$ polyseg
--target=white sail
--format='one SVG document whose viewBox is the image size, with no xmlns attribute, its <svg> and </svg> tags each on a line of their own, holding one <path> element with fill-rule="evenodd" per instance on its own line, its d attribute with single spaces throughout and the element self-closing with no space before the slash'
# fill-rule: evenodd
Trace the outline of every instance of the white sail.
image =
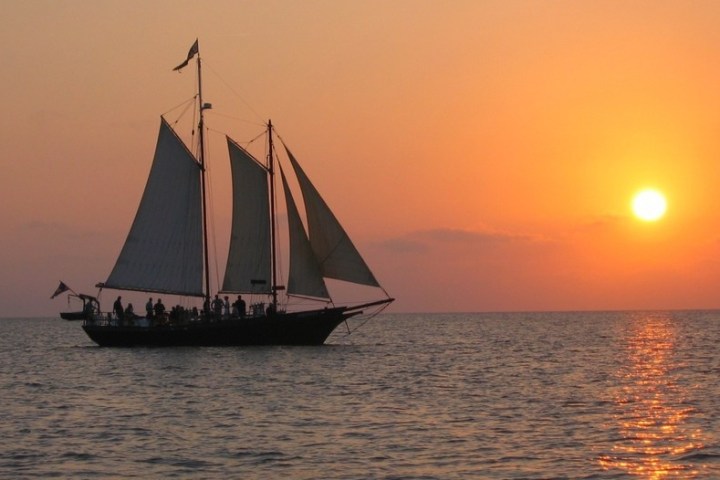
<svg viewBox="0 0 720 480">
<path fill-rule="evenodd" d="M 309 240 L 324 277 L 332 278 L 359 284 L 373 286 L 380 286 L 367 265 L 360 255 L 347 234 L 302 169 L 290 151 L 285 147 L 287 153 L 297 177 L 303 196 L 308 222 Z"/>
<path fill-rule="evenodd" d="M 320 267 L 313 252 L 284 173 L 281 168 L 281 175 L 287 208 L 290 250 L 290 263 L 287 290 L 288 294 L 322 298 L 330 298 Z"/>
<path fill-rule="evenodd" d="M 271 273 L 270 220 L 268 186 L 268 171 L 248 153 L 229 138 L 227 138 L 228 147 L 231 161 L 233 192 L 233 213 L 230 245 L 222 291 L 226 292 L 245 293 L 271 293 Z"/>
<path fill-rule="evenodd" d="M 186 295 L 202 295 L 203 256 L 200 167 L 195 158 L 163 118 L 162 119 L 154 158 L 149 177 L 135 218 L 123 248 L 115 266 L 104 286 L 116 289 L 150 291 Z"/>
</svg>

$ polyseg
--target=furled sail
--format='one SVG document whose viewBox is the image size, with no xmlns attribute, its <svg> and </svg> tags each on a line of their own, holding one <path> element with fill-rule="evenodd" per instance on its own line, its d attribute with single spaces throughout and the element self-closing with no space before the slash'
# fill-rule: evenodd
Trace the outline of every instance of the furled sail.
<svg viewBox="0 0 720 480">
<path fill-rule="evenodd" d="M 270 220 L 268 186 L 268 171 L 254 159 L 251 155 L 229 138 L 227 140 L 231 164 L 233 192 L 233 213 L 230 245 L 222 291 L 226 292 L 247 293 L 270 293 L 272 285 L 271 272 Z"/>
<path fill-rule="evenodd" d="M 203 295 L 202 281 L 203 275 L 203 254 L 200 167 L 195 158 L 163 117 L 161 124 L 154 158 L 149 177 L 135 218 L 117 262 L 105 284 L 108 288 L 159 292 L 184 295 Z"/>
<path fill-rule="evenodd" d="M 367 265 L 340 224 L 287 147 L 285 148 L 297 177 L 303 196 L 308 222 L 309 238 L 312 249 L 319 264 L 323 275 L 325 277 L 371 286 L 380 286 Z"/>
<path fill-rule="evenodd" d="M 288 294 L 322 298 L 330 298 L 320 267 L 314 254 L 294 200 L 282 168 L 281 175 L 287 208 L 290 250 L 290 261 L 287 290 Z"/>
</svg>

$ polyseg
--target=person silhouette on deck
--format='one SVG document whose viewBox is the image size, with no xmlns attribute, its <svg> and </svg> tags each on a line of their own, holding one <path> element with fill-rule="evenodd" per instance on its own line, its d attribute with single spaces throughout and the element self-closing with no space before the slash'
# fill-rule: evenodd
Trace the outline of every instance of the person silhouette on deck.
<svg viewBox="0 0 720 480">
<path fill-rule="evenodd" d="M 162 318 L 164 315 L 165 311 L 165 307 L 162 302 L 162 301 L 159 297 L 157 302 L 154 306 L 154 313 L 157 318 Z"/>
<path fill-rule="evenodd" d="M 153 304 L 153 300 L 151 296 L 145 306 L 146 310 L 146 318 L 150 319 L 153 318 L 153 308 L 154 310 Z"/>
<path fill-rule="evenodd" d="M 219 318 L 222 314 L 223 304 L 222 300 L 218 297 L 220 296 L 216 294 L 214 299 L 212 303 L 213 313 L 214 311 L 215 316 Z"/>
<path fill-rule="evenodd" d="M 113 310 L 119 320 L 122 321 L 124 317 L 124 309 L 122 305 L 121 298 L 119 295 L 113 305 Z"/>
<path fill-rule="evenodd" d="M 224 296 L 223 305 L 223 316 L 225 317 L 229 317 L 230 315 L 230 307 L 229 298 L 228 296 Z"/>
<path fill-rule="evenodd" d="M 239 294 L 237 299 L 234 303 L 234 308 L 237 312 L 237 315 L 241 318 L 245 316 L 246 308 L 246 304 L 245 302 Z"/>
</svg>

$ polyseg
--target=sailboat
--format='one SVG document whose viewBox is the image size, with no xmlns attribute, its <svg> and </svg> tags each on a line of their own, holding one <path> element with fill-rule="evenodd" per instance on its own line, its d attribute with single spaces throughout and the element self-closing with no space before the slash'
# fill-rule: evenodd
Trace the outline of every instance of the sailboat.
<svg viewBox="0 0 720 480">
<path fill-rule="evenodd" d="M 376 312 L 394 301 L 381 286 L 349 237 L 289 149 L 281 140 L 303 200 L 307 226 L 307 233 L 286 175 L 279 163 L 274 141 L 274 128 L 271 121 L 266 122 L 267 158 L 262 163 L 231 138 L 227 137 L 233 190 L 231 235 L 226 267 L 220 293 L 239 295 L 232 312 L 211 299 L 208 230 L 204 111 L 212 107 L 202 101 L 201 60 L 197 39 L 179 70 L 195 57 L 197 67 L 198 155 L 193 154 L 167 120 L 162 117 L 152 166 L 138 210 L 116 264 L 105 282 L 98 284 L 99 288 L 177 295 L 202 299 L 202 307 L 173 309 L 169 316 L 163 309 L 148 312 L 147 317 L 127 316 L 121 312 L 96 315 L 84 321 L 83 330 L 99 346 L 228 346 L 251 345 L 321 345 L 339 325 L 369 309 Z M 281 283 L 278 265 L 278 237 L 275 186 L 278 170 L 285 198 L 290 259 L 286 286 Z M 347 305 L 334 304 L 325 279 L 334 279 L 374 288 L 379 298 Z M 291 312 L 279 299 L 280 291 L 286 299 L 294 296 L 319 301 L 321 306 Z M 243 294 L 260 295 L 266 302 L 253 303 L 248 310 L 239 297 Z"/>
</svg>

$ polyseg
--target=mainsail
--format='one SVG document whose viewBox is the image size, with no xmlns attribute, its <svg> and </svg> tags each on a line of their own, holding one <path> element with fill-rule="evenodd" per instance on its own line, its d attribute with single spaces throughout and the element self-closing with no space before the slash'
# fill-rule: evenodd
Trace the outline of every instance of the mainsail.
<svg viewBox="0 0 720 480">
<path fill-rule="evenodd" d="M 233 193 L 233 215 L 230 245 L 222 291 L 226 292 L 245 293 L 269 293 L 272 287 L 271 268 L 271 249 L 268 183 L 268 171 L 241 147 L 227 137 L 229 153 L 231 162 Z"/>
<path fill-rule="evenodd" d="M 166 121 L 162 118 L 155 154 L 149 177 L 135 218 L 121 253 L 108 279 L 103 285 L 107 288 L 160 292 L 173 294 L 202 296 L 203 256 L 200 167 L 195 158 Z"/>
<path fill-rule="evenodd" d="M 313 251 L 324 277 L 336 279 L 364 285 L 379 287 L 379 284 L 345 231 L 309 179 L 287 147 L 284 147 L 295 172 L 303 196 L 308 223 L 309 239 Z"/>
</svg>

